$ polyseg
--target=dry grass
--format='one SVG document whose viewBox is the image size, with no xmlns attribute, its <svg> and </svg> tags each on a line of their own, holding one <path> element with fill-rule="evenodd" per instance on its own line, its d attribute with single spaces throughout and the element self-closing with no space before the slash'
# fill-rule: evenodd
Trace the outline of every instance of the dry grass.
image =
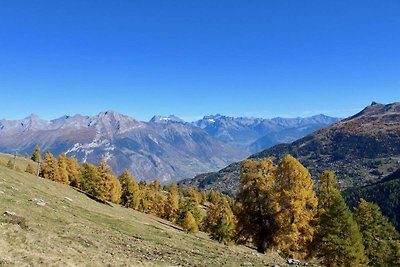
<svg viewBox="0 0 400 267">
<path fill-rule="evenodd" d="M 19 218 L 25 218 L 18 221 L 16 217 L 9 221 L 0 221 L 0 266 L 7 266 L 271 266 L 275 264 L 286 266 L 283 259 L 276 253 L 260 254 L 253 250 L 242 246 L 225 246 L 209 239 L 206 234 L 200 233 L 196 236 L 185 234 L 167 221 L 115 205 L 109 206 L 93 201 L 86 196 L 67 186 L 59 184 L 24 173 L 16 172 L 0 166 L 0 215 L 7 210 L 15 212 Z M 34 198 L 40 198 L 47 202 L 45 206 L 37 206 Z"/>
</svg>

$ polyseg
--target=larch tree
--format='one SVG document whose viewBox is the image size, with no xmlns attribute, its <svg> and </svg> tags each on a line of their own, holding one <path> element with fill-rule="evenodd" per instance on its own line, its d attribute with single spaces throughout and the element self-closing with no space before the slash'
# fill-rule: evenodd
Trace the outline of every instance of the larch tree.
<svg viewBox="0 0 400 267">
<path fill-rule="evenodd" d="M 27 168 L 26 166 L 25 172 L 32 174 L 36 174 L 36 171 L 34 167 L 29 163 L 28 162 Z"/>
<path fill-rule="evenodd" d="M 66 184 L 69 184 L 69 177 L 67 168 L 68 164 L 68 159 L 64 153 L 61 153 L 58 157 L 57 159 L 59 171 L 59 182 Z"/>
<path fill-rule="evenodd" d="M 96 195 L 95 188 L 95 183 L 97 175 L 97 167 L 94 165 L 90 163 L 84 163 L 80 166 L 79 170 L 80 176 L 80 189 L 90 194 L 95 195 Z"/>
<path fill-rule="evenodd" d="M 97 174 L 95 178 L 94 184 L 94 189 L 95 195 L 101 199 L 110 201 L 115 203 L 119 203 L 119 201 L 121 194 L 121 189 L 119 181 L 116 178 L 111 172 L 111 168 L 107 166 L 105 159 L 102 159 L 99 164 L 97 168 Z"/>
<path fill-rule="evenodd" d="M 121 185 L 121 198 L 120 202 L 123 206 L 137 210 L 139 206 L 140 202 L 139 195 L 139 187 L 132 175 L 128 170 L 125 170 L 119 177 L 119 181 Z"/>
<path fill-rule="evenodd" d="M 218 242 L 227 244 L 230 243 L 234 236 L 236 229 L 236 218 L 233 213 L 228 201 L 222 196 L 219 201 L 215 204 L 211 203 L 208 207 L 206 216 L 203 221 L 204 228 L 209 234 L 211 238 L 218 241 Z"/>
<path fill-rule="evenodd" d="M 39 162 L 41 159 L 41 153 L 40 148 L 39 146 L 35 146 L 34 151 L 31 158 L 34 162 Z"/>
<path fill-rule="evenodd" d="M 166 219 L 172 222 L 176 222 L 176 218 L 179 208 L 179 193 L 177 185 L 174 181 L 170 186 L 169 189 L 167 197 L 167 201 L 165 207 L 165 211 Z"/>
<path fill-rule="evenodd" d="M 300 259 L 304 259 L 308 257 L 310 253 L 310 247 L 312 243 L 315 231 L 315 224 L 317 212 L 317 208 L 318 200 L 313 189 L 313 182 L 308 171 L 300 162 L 290 155 L 285 155 L 276 170 L 276 183 L 279 191 L 278 202 L 278 209 L 277 222 L 279 226 L 278 230 L 274 235 L 274 241 L 279 248 L 287 255 Z"/>
<path fill-rule="evenodd" d="M 180 205 L 177 216 L 177 220 L 176 218 L 178 224 L 182 224 L 187 212 L 190 212 L 191 214 L 195 219 L 197 225 L 200 226 L 203 218 L 203 213 L 199 206 L 199 203 L 197 198 L 192 195 L 191 197 L 185 197 L 180 203 Z"/>
<path fill-rule="evenodd" d="M 362 199 L 359 204 L 359 205 L 355 211 L 355 218 L 360 228 L 366 255 L 368 257 L 370 266 L 400 266 L 400 235 L 386 217 L 383 216 L 378 205 L 366 201 Z"/>
<path fill-rule="evenodd" d="M 185 232 L 195 234 L 199 231 L 198 226 L 198 225 L 195 218 L 191 212 L 189 211 L 188 210 L 185 214 L 182 224 L 182 228 L 183 228 Z"/>
<path fill-rule="evenodd" d="M 71 157 L 67 158 L 67 165 L 68 179 L 70 183 L 71 186 L 81 189 L 81 177 L 79 171 L 79 167 L 78 160 L 74 157 Z"/>
<path fill-rule="evenodd" d="M 324 171 L 320 176 L 320 185 L 318 194 L 319 200 L 318 210 L 319 220 L 319 224 L 314 246 L 316 249 L 317 256 L 321 258 L 324 265 L 328 266 L 366 266 L 368 262 L 364 252 L 364 248 L 359 228 L 349 208 L 346 204 L 338 189 L 336 187 L 336 179 L 333 171 Z"/>
<path fill-rule="evenodd" d="M 48 151 L 44 154 L 44 159 L 41 165 L 41 177 L 54 181 L 59 182 L 60 180 L 60 173 L 57 159 L 53 156 L 53 154 Z"/>
<path fill-rule="evenodd" d="M 10 158 L 7 162 L 6 167 L 10 169 L 13 169 L 14 167 L 14 165 L 11 159 Z"/>
<path fill-rule="evenodd" d="M 246 239 L 250 238 L 259 252 L 264 253 L 266 249 L 272 246 L 273 237 L 278 228 L 276 220 L 277 208 L 277 194 L 275 186 L 275 167 L 271 159 L 266 159 L 261 161 L 251 160 L 245 160 L 242 165 L 241 171 L 239 191 L 237 199 L 240 204 L 237 216 L 238 222 L 238 236 Z M 211 202 L 218 203 L 216 194 L 210 192 Z"/>
</svg>

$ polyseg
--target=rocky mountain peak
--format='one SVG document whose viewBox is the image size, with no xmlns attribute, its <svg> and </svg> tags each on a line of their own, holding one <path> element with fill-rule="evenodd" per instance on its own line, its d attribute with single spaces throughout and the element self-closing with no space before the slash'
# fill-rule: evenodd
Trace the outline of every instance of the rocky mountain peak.
<svg viewBox="0 0 400 267">
<path fill-rule="evenodd" d="M 153 116 L 149 122 L 152 123 L 160 123 L 164 124 L 169 123 L 186 123 L 185 121 L 178 117 L 174 115 L 164 116 L 157 115 Z"/>
</svg>

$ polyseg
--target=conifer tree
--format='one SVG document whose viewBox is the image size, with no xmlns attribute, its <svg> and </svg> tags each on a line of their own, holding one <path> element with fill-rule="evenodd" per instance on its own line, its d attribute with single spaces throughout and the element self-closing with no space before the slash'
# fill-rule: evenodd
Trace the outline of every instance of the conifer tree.
<svg viewBox="0 0 400 267">
<path fill-rule="evenodd" d="M 240 204 L 237 216 L 238 220 L 238 236 L 242 236 L 246 239 L 251 238 L 258 251 L 264 253 L 266 249 L 272 246 L 273 236 L 277 229 L 276 219 L 277 205 L 277 193 L 275 190 L 275 167 L 271 159 L 266 159 L 261 161 L 247 160 L 242 164 L 238 200 Z M 210 195 L 212 203 L 218 203 L 219 198 L 216 194 L 211 192 Z"/>
<path fill-rule="evenodd" d="M 80 183 L 81 181 L 80 189 L 90 194 L 94 195 L 96 194 L 95 189 L 95 183 L 97 175 L 97 168 L 95 165 L 88 163 L 84 163 L 80 166 L 79 170 L 80 176 Z"/>
<path fill-rule="evenodd" d="M 139 195 L 139 187 L 132 175 L 128 170 L 126 170 L 119 176 L 119 181 L 121 185 L 121 203 L 123 206 L 137 210 L 139 206 L 140 202 Z"/>
<path fill-rule="evenodd" d="M 27 168 L 26 166 L 25 172 L 32 174 L 36 174 L 36 171 L 34 167 L 29 163 L 28 162 Z"/>
<path fill-rule="evenodd" d="M 59 155 L 57 159 L 59 171 L 59 181 L 60 183 L 69 184 L 69 177 L 67 167 L 68 160 L 65 154 L 63 153 Z"/>
<path fill-rule="evenodd" d="M 193 215 L 190 211 L 187 211 L 183 220 L 182 225 L 181 225 L 185 232 L 195 234 L 199 231 L 197 222 L 196 221 Z"/>
<path fill-rule="evenodd" d="M 318 205 L 319 223 L 318 231 L 315 242 L 318 256 L 322 258 L 322 262 L 327 266 L 366 266 L 368 261 L 365 255 L 360 232 L 358 226 L 353 217 L 348 207 L 344 201 L 339 191 L 335 186 L 336 180 L 334 173 L 331 171 L 324 171 L 320 177 L 319 206 Z"/>
<path fill-rule="evenodd" d="M 176 217 L 179 209 L 179 193 L 177 185 L 174 181 L 170 186 L 165 207 L 165 213 L 166 217 L 169 221 L 174 222 L 176 221 Z"/>
<path fill-rule="evenodd" d="M 81 182 L 82 184 L 81 177 L 79 171 L 79 165 L 77 159 L 73 157 L 69 157 L 71 158 L 67 158 L 67 165 L 68 179 L 70 183 L 71 186 L 81 189 Z"/>
<path fill-rule="evenodd" d="M 214 204 L 210 204 L 207 210 L 207 214 L 203 221 L 204 229 L 209 233 L 211 238 L 217 240 L 218 242 L 227 244 L 230 243 L 235 233 L 236 227 L 236 219 L 230 207 L 229 202 L 225 198 L 221 197 L 218 203 Z"/>
<path fill-rule="evenodd" d="M 12 159 L 9 159 L 6 165 L 7 168 L 12 169 L 14 168 L 14 165 L 12 161 L 10 160 Z"/>
<path fill-rule="evenodd" d="M 310 252 L 310 246 L 312 243 L 315 231 L 314 225 L 316 220 L 318 200 L 313 190 L 313 182 L 310 174 L 304 166 L 292 156 L 286 155 L 279 164 L 276 170 L 276 181 L 279 189 L 277 222 L 279 226 L 278 230 L 275 234 L 274 241 L 281 250 L 288 255 L 300 259 L 304 259 L 308 257 Z"/>
<path fill-rule="evenodd" d="M 203 214 L 201 208 L 200 210 L 199 204 L 197 200 L 194 196 L 191 197 L 187 197 L 182 201 L 181 201 L 177 217 L 176 219 L 178 224 L 182 224 L 187 212 L 190 212 L 195 219 L 198 227 L 201 223 L 203 218 Z"/>
<path fill-rule="evenodd" d="M 165 212 L 166 210 L 165 206 L 166 204 L 167 198 L 160 192 L 154 192 L 153 198 L 152 201 L 152 207 L 150 213 L 161 218 L 165 218 L 166 216 Z"/>
<path fill-rule="evenodd" d="M 386 217 L 383 216 L 379 208 L 376 204 L 370 203 L 362 199 L 360 202 L 358 207 L 355 212 L 355 218 L 360 228 L 366 255 L 368 257 L 370 266 L 400 266 L 400 235 Z"/>
<path fill-rule="evenodd" d="M 34 162 L 39 162 L 41 159 L 41 155 L 40 148 L 39 146 L 35 146 L 34 151 L 31 158 Z"/>
<path fill-rule="evenodd" d="M 111 168 L 107 166 L 105 159 L 102 159 L 99 164 L 97 170 L 97 174 L 93 184 L 95 196 L 99 197 L 101 199 L 110 201 L 118 203 L 121 195 L 121 189 L 119 181 L 117 180 L 115 176 L 111 174 Z"/>
<path fill-rule="evenodd" d="M 162 188 L 161 183 L 159 179 L 155 179 L 151 185 L 152 188 L 154 192 L 160 192 Z"/>
<path fill-rule="evenodd" d="M 59 168 L 57 160 L 53 155 L 53 154 L 48 151 L 44 154 L 44 159 L 41 166 L 41 177 L 54 181 L 59 182 L 60 180 L 60 175 Z"/>
</svg>

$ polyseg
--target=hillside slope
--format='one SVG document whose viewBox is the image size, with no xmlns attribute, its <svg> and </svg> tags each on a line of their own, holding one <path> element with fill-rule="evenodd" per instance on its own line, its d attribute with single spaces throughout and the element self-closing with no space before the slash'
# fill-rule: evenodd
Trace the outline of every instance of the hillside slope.
<svg viewBox="0 0 400 267">
<path fill-rule="evenodd" d="M 0 166 L 0 213 L 9 212 L 15 212 L 18 217 L 0 215 L 0 266 L 167 266 L 271 266 L 275 264 L 286 266 L 283 259 L 273 252 L 263 255 L 243 246 L 225 246 L 209 239 L 204 233 L 200 233 L 196 236 L 185 234 L 177 227 L 164 220 L 115 205 L 109 206 L 94 201 L 70 187 L 24 173 L 16 172 Z M 45 202 L 44 206 L 36 205 L 39 199 Z"/>
<path fill-rule="evenodd" d="M 249 158 L 259 159 L 271 157 L 278 161 L 286 154 L 290 154 L 297 158 L 301 163 L 309 169 L 315 180 L 323 170 L 330 169 L 335 171 L 341 188 L 366 185 L 378 181 L 398 168 L 400 161 L 400 102 L 386 105 L 373 103 L 358 114 L 315 132 L 290 144 L 281 144 L 253 155 Z M 233 195 L 238 187 L 239 175 L 241 163 L 237 162 L 232 164 L 218 172 L 199 175 L 192 180 L 185 180 L 181 184 L 187 186 L 195 186 L 206 189 L 213 189 Z"/>
<path fill-rule="evenodd" d="M 400 231 L 400 168 L 397 171 L 384 178 L 380 182 L 370 185 L 357 188 L 351 188 L 343 192 L 345 199 L 349 206 L 353 208 L 357 206 L 360 199 L 364 199 L 367 201 L 372 202 L 378 204 L 381 209 L 383 214 L 388 217 L 392 224 Z"/>
</svg>

